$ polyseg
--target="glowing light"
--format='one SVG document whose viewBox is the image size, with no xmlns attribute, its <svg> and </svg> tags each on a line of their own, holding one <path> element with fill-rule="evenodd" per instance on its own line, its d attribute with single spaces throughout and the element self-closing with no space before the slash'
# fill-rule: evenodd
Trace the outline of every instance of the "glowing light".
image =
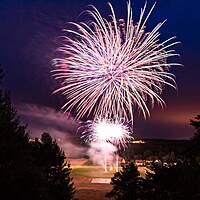
<svg viewBox="0 0 200 200">
<path fill-rule="evenodd" d="M 95 125 L 94 129 L 95 129 L 97 140 L 102 141 L 114 141 L 120 139 L 124 136 L 124 129 L 126 133 L 126 130 L 120 125 L 122 124 L 115 123 L 113 124 L 105 120 L 103 121 L 101 123 L 101 121 L 96 124 Z"/>
<path fill-rule="evenodd" d="M 90 122 L 83 128 L 87 129 L 83 132 L 82 133 L 82 138 L 88 143 L 94 142 L 98 142 L 100 144 L 110 143 L 121 146 L 126 146 L 129 142 L 129 141 L 133 139 L 133 138 L 130 133 L 129 128 L 129 127 L 125 125 L 121 120 L 121 122 L 117 120 L 100 119 L 95 122 Z"/>
<path fill-rule="evenodd" d="M 119 148 L 123 147 L 122 148 L 126 147 L 133 138 L 130 133 L 129 128 L 122 120 L 113 120 L 107 119 L 103 118 L 105 119 L 99 119 L 94 122 L 88 121 L 85 125 L 81 127 L 82 131 L 80 130 L 82 135 L 82 139 L 92 147 L 89 152 L 91 156 L 97 158 L 96 154 L 98 154 L 98 156 L 103 156 L 103 159 L 98 160 L 98 162 L 102 161 L 104 168 L 105 172 L 107 172 L 107 165 L 108 160 L 113 160 L 114 152 L 116 156 L 116 161 L 115 170 L 118 171 L 119 165 L 119 159 L 117 153 L 116 155 L 117 150 L 116 146 Z"/>
<path fill-rule="evenodd" d="M 150 32 L 146 32 L 146 23 L 155 5 L 155 4 L 145 16 L 147 6 L 145 5 L 141 12 L 138 23 L 133 18 L 133 12 L 129 1 L 127 5 L 127 20 L 117 19 L 111 4 L 109 4 L 111 11 L 111 16 L 110 20 L 104 19 L 96 8 L 92 6 L 92 10 L 86 12 L 91 16 L 91 20 L 87 23 L 71 23 L 78 30 L 72 29 L 67 29 L 64 38 L 63 46 L 57 50 L 62 53 L 62 57 L 54 59 L 54 64 L 56 69 L 52 71 L 55 78 L 61 80 L 61 87 L 54 92 L 61 92 L 66 98 L 66 103 L 62 108 L 67 111 L 76 110 L 76 118 L 79 119 L 83 117 L 94 116 L 95 118 L 102 117 L 111 118 L 114 116 L 117 118 L 133 119 L 133 115 L 135 111 L 141 112 L 144 117 L 150 115 L 149 108 L 156 103 L 162 106 L 166 104 L 160 96 L 166 84 L 176 89 L 176 86 L 173 74 L 168 72 L 170 67 L 180 65 L 177 63 L 168 62 L 168 58 L 178 55 L 171 47 L 179 42 L 173 42 L 175 37 L 170 38 L 165 41 L 161 42 L 159 38 L 160 34 L 160 29 L 165 22 L 158 23 Z"/>
<path fill-rule="evenodd" d="M 139 140 L 136 140 L 132 141 L 132 143 L 137 144 L 144 144 L 145 142 L 146 141 Z"/>
</svg>

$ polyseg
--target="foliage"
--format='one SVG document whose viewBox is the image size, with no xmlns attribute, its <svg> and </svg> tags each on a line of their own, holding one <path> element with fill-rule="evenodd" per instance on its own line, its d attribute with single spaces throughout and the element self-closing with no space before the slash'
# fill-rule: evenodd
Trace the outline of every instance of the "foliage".
<svg viewBox="0 0 200 200">
<path fill-rule="evenodd" d="M 193 136 L 191 141 L 192 141 L 193 148 L 195 152 L 192 152 L 196 154 L 196 156 L 200 156 L 200 147 L 199 149 L 200 145 L 200 115 L 197 115 L 194 120 L 191 120 L 190 122 L 190 126 L 191 124 L 194 128 L 195 129 L 194 136 Z"/>
<path fill-rule="evenodd" d="M 200 178 L 200 166 L 199 164 L 195 162 L 191 163 L 187 161 L 183 161 L 185 162 L 179 162 L 178 161 L 176 165 L 171 165 L 167 166 L 163 165 L 163 163 L 156 164 L 154 163 L 153 169 L 154 173 L 148 174 L 146 180 L 145 194 L 146 198 L 143 199 L 150 200 L 186 200 L 196 200 L 200 198 L 200 184 L 199 186 Z"/>
<path fill-rule="evenodd" d="M 74 194 L 75 192 L 74 185 L 70 176 L 71 171 L 70 167 L 65 161 L 65 157 L 64 153 L 59 147 L 55 140 L 54 141 L 48 133 L 43 133 L 40 140 L 36 138 L 34 142 L 32 142 L 32 152 L 35 163 L 39 168 L 42 176 L 41 183 L 41 187 L 43 190 L 42 196 L 43 195 L 42 199 L 49 200 L 69 200 L 74 199 Z"/>
<path fill-rule="evenodd" d="M 200 162 L 200 115 L 198 115 L 194 118 L 196 119 L 190 120 L 190 125 L 192 125 L 195 130 L 194 134 L 190 141 L 190 145 L 189 148 L 188 148 L 186 153 L 187 159 L 191 160 L 195 160 L 199 162 Z"/>
<path fill-rule="evenodd" d="M 116 200 L 137 200 L 141 199 L 142 193 L 143 193 L 142 189 L 142 185 L 143 179 L 140 175 L 134 162 L 127 162 L 129 163 L 125 163 L 122 167 L 122 170 L 119 172 L 115 173 L 114 177 L 111 179 L 111 183 L 113 186 L 113 190 L 106 194 L 106 197 L 110 198 L 114 198 Z"/>
<path fill-rule="evenodd" d="M 148 160 L 152 161 L 159 160 L 167 161 L 169 159 L 173 160 L 174 159 L 182 159 L 185 155 L 189 147 L 191 142 L 188 140 L 169 140 L 149 139 L 145 139 L 144 142 L 146 143 L 138 144 L 129 144 L 128 148 L 120 150 L 120 156 L 127 160 Z"/>
<path fill-rule="evenodd" d="M 63 151 L 59 147 L 55 140 L 54 142 L 50 135 L 46 133 L 42 134 L 41 140 L 36 139 L 34 142 L 30 142 L 29 136 L 26 130 L 26 126 L 21 125 L 15 109 L 14 109 L 10 100 L 9 93 L 2 90 L 0 90 L 0 197 L 10 200 L 12 199 L 21 200 L 70 200 L 74 199 L 74 186 L 70 174 L 71 170 L 65 161 L 65 156 Z M 0 69 L 0 80 L 2 76 L 2 72 Z"/>
<path fill-rule="evenodd" d="M 2 80 L 3 76 L 4 76 L 3 71 L 0 67 L 0 80 Z"/>
<path fill-rule="evenodd" d="M 195 118 L 195 120 L 191 120 L 190 123 L 195 129 L 195 132 L 193 137 L 194 141 L 195 139 L 199 139 L 200 141 L 200 115 L 197 115 Z"/>
<path fill-rule="evenodd" d="M 38 177 L 36 173 L 35 175 L 36 170 L 34 168 L 30 154 L 30 150 L 29 139 L 25 126 L 21 126 L 17 117 L 16 112 L 13 108 L 10 101 L 9 94 L 1 91 L 0 98 L 0 186 L 1 196 L 5 195 L 6 199 L 11 199 L 13 198 L 22 200 L 33 199 L 38 199 L 37 192 L 37 187 Z"/>
</svg>

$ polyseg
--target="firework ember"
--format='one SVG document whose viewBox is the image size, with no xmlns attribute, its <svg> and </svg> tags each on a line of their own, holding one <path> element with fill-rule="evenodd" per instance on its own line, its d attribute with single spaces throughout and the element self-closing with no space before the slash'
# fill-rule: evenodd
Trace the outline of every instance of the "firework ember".
<svg viewBox="0 0 200 200">
<path fill-rule="evenodd" d="M 95 118 L 101 117 L 112 118 L 113 116 L 117 118 L 123 118 L 127 120 L 133 120 L 134 111 L 139 111 L 145 117 L 150 115 L 149 108 L 156 103 L 162 106 L 165 104 L 163 100 L 160 96 L 166 84 L 167 85 L 176 88 L 174 77 L 169 71 L 169 67 L 181 64 L 168 62 L 168 58 L 172 57 L 177 55 L 171 47 L 179 42 L 173 42 L 174 37 L 170 38 L 165 41 L 161 42 L 159 38 L 160 34 L 160 29 L 164 22 L 160 23 L 156 26 L 150 32 L 146 32 L 146 23 L 155 5 L 146 14 L 146 4 L 142 10 L 137 24 L 133 18 L 130 0 L 127 6 L 127 20 L 117 19 L 111 4 L 109 4 L 111 11 L 111 17 L 109 21 L 103 18 L 98 10 L 94 7 L 86 13 L 90 14 L 91 20 L 87 23 L 71 23 L 75 28 L 66 30 L 63 46 L 58 49 L 62 54 L 62 58 L 56 58 L 54 61 L 56 69 L 53 72 L 53 76 L 61 81 L 61 87 L 54 92 L 61 92 L 66 98 L 66 104 L 62 107 L 67 111 L 76 110 L 76 118 L 79 119 L 83 117 L 93 116 Z"/>
</svg>

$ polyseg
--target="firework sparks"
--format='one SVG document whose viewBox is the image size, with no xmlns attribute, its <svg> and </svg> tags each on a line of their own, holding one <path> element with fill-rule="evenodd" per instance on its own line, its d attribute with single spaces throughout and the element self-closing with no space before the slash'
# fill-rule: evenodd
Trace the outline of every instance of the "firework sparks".
<svg viewBox="0 0 200 200">
<path fill-rule="evenodd" d="M 107 162 L 108 158 L 112 160 L 113 162 L 113 157 L 115 153 L 116 159 L 116 163 L 115 170 L 118 171 L 119 162 L 118 157 L 116 145 L 119 148 L 123 148 L 127 146 L 130 141 L 134 139 L 133 138 L 130 133 L 129 127 L 121 120 L 110 120 L 103 118 L 105 119 L 99 119 L 94 122 L 89 121 L 86 125 L 82 127 L 85 131 L 81 132 L 83 140 L 91 145 L 91 150 L 94 151 L 92 155 L 92 157 L 96 157 L 95 155 L 98 151 L 98 154 L 103 155 L 103 162 L 102 160 L 104 167 L 106 173 L 107 171 Z"/>
<path fill-rule="evenodd" d="M 130 132 L 129 127 L 122 122 L 122 119 L 121 121 L 117 120 L 100 119 L 95 122 L 88 122 L 88 124 L 83 128 L 86 129 L 86 130 L 81 133 L 83 138 L 85 142 L 89 143 L 96 142 L 104 144 L 107 143 L 112 143 L 112 144 L 124 147 L 128 144 L 129 141 L 133 139 L 133 138 L 130 134 Z"/>
<path fill-rule="evenodd" d="M 127 4 L 127 20 L 117 20 L 112 5 L 109 4 L 111 11 L 111 17 L 110 21 L 104 19 L 96 8 L 92 7 L 88 12 L 92 19 L 89 23 L 71 23 L 77 30 L 65 30 L 66 32 L 64 43 L 59 49 L 63 56 L 54 60 L 56 69 L 53 72 L 53 76 L 61 81 L 61 87 L 54 92 L 61 92 L 66 97 L 67 101 L 63 108 L 66 111 L 76 110 L 76 119 L 84 117 L 92 116 L 97 119 L 99 117 L 111 118 L 115 117 L 133 121 L 133 115 L 135 111 L 141 112 L 144 117 L 150 115 L 149 107 L 157 103 L 162 106 L 166 104 L 160 96 L 166 84 L 176 89 L 176 85 L 173 74 L 169 73 L 169 67 L 181 64 L 168 62 L 168 58 L 178 55 L 171 47 L 179 42 L 173 42 L 174 37 L 170 38 L 162 43 L 159 38 L 160 34 L 160 29 L 164 22 L 160 23 L 149 32 L 145 31 L 147 21 L 155 5 L 151 9 L 146 15 L 146 3 L 141 12 L 138 23 L 134 22 L 130 1 Z"/>
</svg>

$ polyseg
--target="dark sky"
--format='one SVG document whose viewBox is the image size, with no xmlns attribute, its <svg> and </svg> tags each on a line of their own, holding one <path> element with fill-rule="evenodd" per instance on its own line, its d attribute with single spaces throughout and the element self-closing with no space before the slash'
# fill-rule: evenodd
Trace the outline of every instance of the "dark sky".
<svg viewBox="0 0 200 200">
<path fill-rule="evenodd" d="M 87 4 L 94 4 L 104 15 L 108 15 L 109 11 L 106 0 L 5 0 L 0 0 L 0 62 L 4 69 L 6 76 L 4 81 L 5 87 L 11 90 L 12 98 L 19 109 L 19 113 L 23 113 L 23 105 L 36 106 L 40 110 L 50 108 L 58 109 L 63 104 L 63 98 L 57 95 L 52 95 L 52 91 L 57 87 L 56 82 L 50 77 L 51 61 L 55 56 L 55 50 L 59 44 L 58 36 L 62 35 L 61 29 L 67 27 L 66 22 L 73 21 L 84 20 L 84 17 L 78 17 L 81 11 L 87 9 Z M 135 131 L 136 135 L 149 138 L 173 138 L 178 139 L 187 138 L 192 135 L 193 130 L 189 125 L 189 120 L 200 112 L 200 26 L 200 14 L 199 10 L 200 4 L 200 0 L 157 0 L 157 5 L 146 27 L 150 30 L 158 22 L 167 19 L 167 22 L 161 30 L 161 39 L 166 39 L 172 36 L 176 35 L 181 44 L 175 47 L 181 57 L 175 60 L 185 65 L 182 67 L 177 67 L 172 70 L 175 74 L 177 78 L 178 88 L 177 92 L 171 89 L 167 89 L 163 96 L 168 106 L 163 110 L 157 107 L 152 110 L 151 118 L 146 120 L 136 119 L 135 126 Z M 114 7 L 119 18 L 125 17 L 126 11 L 126 0 L 110 0 Z M 139 10 L 144 4 L 144 0 L 133 0 L 134 17 L 138 18 Z M 148 5 L 151 6 L 155 0 L 148 0 Z M 29 124 L 31 127 L 31 119 Z M 40 124 L 41 118 L 38 122 Z"/>
</svg>

